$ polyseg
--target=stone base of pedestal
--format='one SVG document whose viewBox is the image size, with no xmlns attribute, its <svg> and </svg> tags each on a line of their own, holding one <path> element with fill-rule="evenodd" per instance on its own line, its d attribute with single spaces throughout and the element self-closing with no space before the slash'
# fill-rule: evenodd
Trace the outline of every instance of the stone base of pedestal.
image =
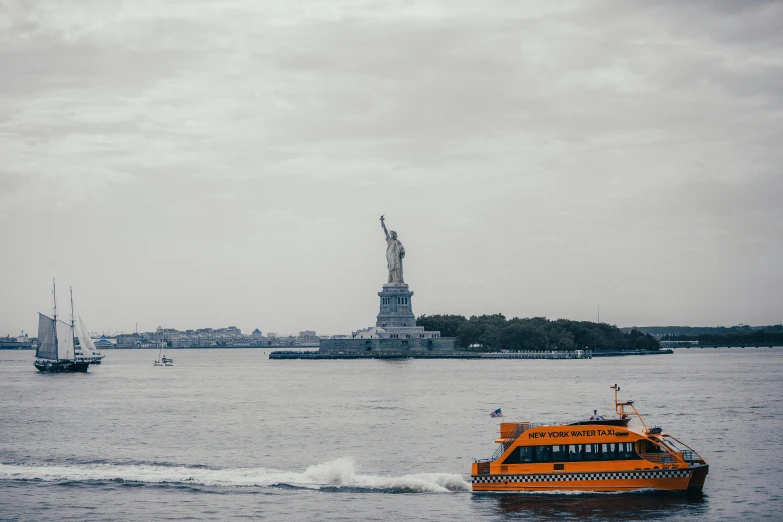
<svg viewBox="0 0 783 522">
<path fill-rule="evenodd" d="M 376 326 L 381 328 L 400 327 L 415 327 L 415 316 L 412 310 L 412 297 L 414 293 L 410 291 L 407 284 L 398 285 L 386 284 L 378 295 L 380 298 L 380 308 L 378 316 L 377 314 Z"/>
<path fill-rule="evenodd" d="M 425 331 L 424 327 L 416 326 L 415 316 L 412 310 L 412 293 L 407 284 L 385 284 L 378 294 L 380 298 L 380 309 L 376 322 L 376 326 L 352 332 L 351 336 L 343 336 L 320 340 L 320 353 L 338 353 L 375 352 L 394 353 L 444 351 L 454 351 L 456 344 L 456 338 L 440 338 L 440 332 Z"/>
</svg>

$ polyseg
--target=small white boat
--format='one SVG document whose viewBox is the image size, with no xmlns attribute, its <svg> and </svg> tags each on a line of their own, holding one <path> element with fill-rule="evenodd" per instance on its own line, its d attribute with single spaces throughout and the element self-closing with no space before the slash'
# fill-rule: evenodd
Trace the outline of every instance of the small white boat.
<svg viewBox="0 0 783 522">
<path fill-rule="evenodd" d="M 162 352 L 162 346 L 159 350 L 159 356 L 158 360 L 154 361 L 153 366 L 174 366 L 174 360 L 171 358 L 167 358 Z"/>
</svg>

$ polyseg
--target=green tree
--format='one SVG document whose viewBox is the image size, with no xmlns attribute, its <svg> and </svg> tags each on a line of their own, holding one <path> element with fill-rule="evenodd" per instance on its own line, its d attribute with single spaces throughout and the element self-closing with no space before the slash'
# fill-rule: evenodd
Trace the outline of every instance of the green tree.
<svg viewBox="0 0 783 522">
<path fill-rule="evenodd" d="M 574 321 L 563 319 L 552 321 L 542 317 L 506 319 L 502 314 L 472 316 L 466 320 L 460 316 L 422 316 L 422 322 L 442 332 L 456 325 L 455 333 L 459 347 L 479 346 L 483 350 L 509 349 L 514 350 L 571 350 L 579 348 L 587 348 L 593 350 L 626 350 L 631 349 L 654 350 L 659 349 L 659 342 L 652 336 L 635 329 L 630 332 L 625 333 L 614 325 L 584 321 Z M 743 330 L 742 335 L 761 338 L 761 336 Z"/>
<path fill-rule="evenodd" d="M 457 343 L 460 347 L 467 348 L 480 342 L 481 330 L 476 322 L 466 321 L 460 325 L 457 331 Z"/>
<path fill-rule="evenodd" d="M 456 337 L 459 327 L 468 320 L 463 315 L 434 315 L 430 316 L 422 315 L 416 319 L 417 326 L 424 326 L 426 331 L 439 331 L 442 337 Z"/>
<path fill-rule="evenodd" d="M 534 321 L 526 321 L 514 319 L 507 324 L 503 329 L 502 342 L 502 348 L 516 351 L 523 350 L 527 351 L 536 350 L 544 350 L 548 349 L 549 339 L 545 329 L 538 323 Z"/>
</svg>

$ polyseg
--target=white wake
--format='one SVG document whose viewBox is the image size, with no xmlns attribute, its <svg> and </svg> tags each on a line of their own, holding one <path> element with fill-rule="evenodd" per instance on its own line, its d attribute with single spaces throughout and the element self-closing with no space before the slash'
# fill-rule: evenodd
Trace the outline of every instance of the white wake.
<svg viewBox="0 0 783 522">
<path fill-rule="evenodd" d="M 0 480 L 83 481 L 120 481 L 150 484 L 162 484 L 177 483 L 209 486 L 240 487 L 287 485 L 297 487 L 320 489 L 326 487 L 364 489 L 373 491 L 384 490 L 399 492 L 435 493 L 470 491 L 471 487 L 460 474 L 444 473 L 421 473 L 396 476 L 385 476 L 357 473 L 353 458 L 341 458 L 332 461 L 310 466 L 303 472 L 299 472 L 261 468 L 208 469 L 183 466 L 95 464 L 70 465 L 0 464 Z"/>
</svg>

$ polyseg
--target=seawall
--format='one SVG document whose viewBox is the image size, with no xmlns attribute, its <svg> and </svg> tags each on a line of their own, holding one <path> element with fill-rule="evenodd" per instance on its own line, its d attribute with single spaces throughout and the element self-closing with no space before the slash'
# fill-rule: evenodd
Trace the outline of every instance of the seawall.
<svg viewBox="0 0 783 522">
<path fill-rule="evenodd" d="M 481 359 L 489 360 L 506 359 L 538 359 L 561 360 L 586 359 L 597 356 L 610 357 L 615 356 L 673 354 L 673 350 L 661 350 L 652 352 L 638 351 L 623 352 L 619 351 L 597 353 L 593 352 L 496 352 L 485 353 L 465 352 L 365 352 L 337 353 L 312 352 L 290 351 L 274 351 L 269 354 L 269 359 L 292 359 L 325 360 L 370 359 Z"/>
</svg>

